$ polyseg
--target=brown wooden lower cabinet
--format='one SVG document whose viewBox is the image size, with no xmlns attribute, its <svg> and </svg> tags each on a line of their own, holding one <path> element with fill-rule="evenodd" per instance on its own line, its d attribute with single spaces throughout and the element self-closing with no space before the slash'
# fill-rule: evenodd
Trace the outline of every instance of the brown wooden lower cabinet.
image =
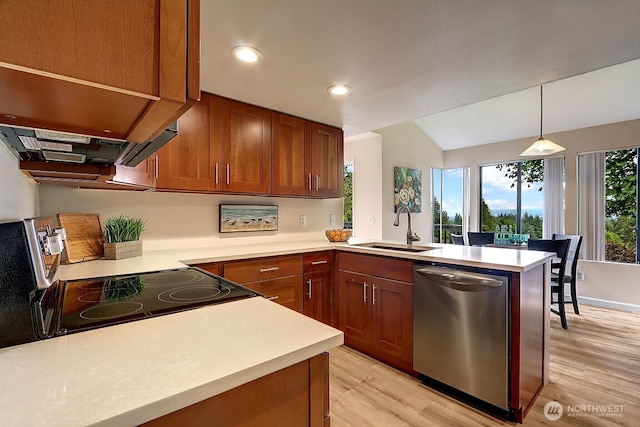
<svg viewBox="0 0 640 427">
<path fill-rule="evenodd" d="M 327 324 L 332 325 L 331 300 L 332 295 L 331 288 L 333 273 L 333 253 L 330 251 L 323 251 L 314 253 L 304 254 L 303 259 L 304 269 L 303 292 L 303 313 L 308 316 Z"/>
<path fill-rule="evenodd" d="M 338 327 L 344 332 L 345 344 L 401 370 L 413 374 L 413 331 L 412 317 L 413 293 L 412 283 L 405 281 L 412 276 L 412 262 L 387 258 L 354 254 L 338 253 Z M 385 274 L 394 278 L 380 277 L 372 274 Z"/>
<path fill-rule="evenodd" d="M 210 263 L 189 264 L 191 265 L 189 266 L 201 268 L 206 271 L 219 276 L 222 276 L 222 264 L 217 262 L 212 262 Z"/>
<path fill-rule="evenodd" d="M 329 426 L 329 354 L 325 353 L 265 376 L 210 398 L 143 424 L 148 427 L 167 427 L 232 426 L 236 427 L 247 426 L 275 427 L 290 426 L 309 426 L 314 427 Z"/>
<path fill-rule="evenodd" d="M 243 283 L 242 285 L 259 293 L 264 295 L 268 299 L 299 312 L 303 312 L 303 296 L 302 275 L 296 275 L 287 277 L 268 280 L 257 282 Z"/>
<path fill-rule="evenodd" d="M 303 264 L 302 255 L 285 255 L 270 257 L 224 262 L 223 267 L 223 276 L 228 279 L 262 294 L 276 302 L 299 312 L 303 312 Z"/>
</svg>

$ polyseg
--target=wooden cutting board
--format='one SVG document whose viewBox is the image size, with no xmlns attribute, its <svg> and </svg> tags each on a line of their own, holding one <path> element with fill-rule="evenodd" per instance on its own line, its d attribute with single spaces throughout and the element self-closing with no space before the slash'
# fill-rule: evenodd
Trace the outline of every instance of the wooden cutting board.
<svg viewBox="0 0 640 427">
<path fill-rule="evenodd" d="M 91 260 L 99 259 L 103 257 L 103 248 L 104 238 L 99 214 L 91 213 L 59 213 L 57 216 L 58 224 L 65 229 L 67 237 L 65 244 L 68 263 L 73 263 Z"/>
</svg>

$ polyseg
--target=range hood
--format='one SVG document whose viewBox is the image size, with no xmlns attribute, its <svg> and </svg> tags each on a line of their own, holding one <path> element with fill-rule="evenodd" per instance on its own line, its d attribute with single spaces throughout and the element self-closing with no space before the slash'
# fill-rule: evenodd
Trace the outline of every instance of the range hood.
<svg viewBox="0 0 640 427">
<path fill-rule="evenodd" d="M 154 139 L 144 143 L 135 143 L 121 140 L 91 137 L 87 136 L 53 131 L 5 126 L 0 125 L 0 138 L 21 161 L 35 161 L 56 162 L 80 164 L 136 166 L 177 135 L 177 122 L 175 122 Z"/>
</svg>

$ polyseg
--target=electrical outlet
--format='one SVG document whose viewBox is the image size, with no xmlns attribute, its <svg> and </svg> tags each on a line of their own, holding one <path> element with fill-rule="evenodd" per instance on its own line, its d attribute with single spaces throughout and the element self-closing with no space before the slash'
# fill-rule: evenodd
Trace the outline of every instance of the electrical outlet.
<svg viewBox="0 0 640 427">
<path fill-rule="evenodd" d="M 584 276 L 584 272 L 582 271 L 578 271 L 577 270 L 576 275 L 577 280 L 583 281 L 585 280 Z"/>
<path fill-rule="evenodd" d="M 370 224 L 374 224 L 375 222 L 375 216 L 373 215 L 369 215 L 368 218 L 368 223 Z"/>
<path fill-rule="evenodd" d="M 335 226 L 336 224 L 336 215 L 334 214 L 330 214 L 330 224 L 331 226 Z"/>
<path fill-rule="evenodd" d="M 307 220 L 306 215 L 301 215 L 300 218 L 300 227 L 306 227 Z"/>
</svg>

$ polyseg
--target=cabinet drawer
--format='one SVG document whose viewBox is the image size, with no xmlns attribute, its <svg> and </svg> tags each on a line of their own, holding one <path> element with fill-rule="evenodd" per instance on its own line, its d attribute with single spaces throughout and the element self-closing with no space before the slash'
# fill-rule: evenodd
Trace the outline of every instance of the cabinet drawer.
<svg viewBox="0 0 640 427">
<path fill-rule="evenodd" d="M 190 266 L 199 268 L 208 272 L 221 276 L 222 274 L 222 263 L 213 262 L 212 263 L 208 263 L 190 264 Z"/>
<path fill-rule="evenodd" d="M 304 266 L 303 268 L 305 273 L 320 271 L 331 270 L 333 262 L 333 257 L 332 252 L 328 251 L 324 252 L 319 252 L 304 254 L 303 257 L 303 262 Z"/>
<path fill-rule="evenodd" d="M 251 260 L 235 261 L 229 262 L 224 264 L 224 277 L 237 283 L 246 283 L 302 274 L 302 255 L 271 257 Z"/>
<path fill-rule="evenodd" d="M 243 284 L 247 287 L 266 296 L 267 298 L 287 307 L 301 312 L 303 309 L 303 302 L 302 293 L 303 291 L 302 276 L 300 275 L 282 278 Z"/>
<path fill-rule="evenodd" d="M 365 273 L 374 276 L 412 283 L 413 279 L 413 262 L 408 260 L 368 255 L 340 252 L 338 255 L 338 267 L 340 270 Z"/>
</svg>

